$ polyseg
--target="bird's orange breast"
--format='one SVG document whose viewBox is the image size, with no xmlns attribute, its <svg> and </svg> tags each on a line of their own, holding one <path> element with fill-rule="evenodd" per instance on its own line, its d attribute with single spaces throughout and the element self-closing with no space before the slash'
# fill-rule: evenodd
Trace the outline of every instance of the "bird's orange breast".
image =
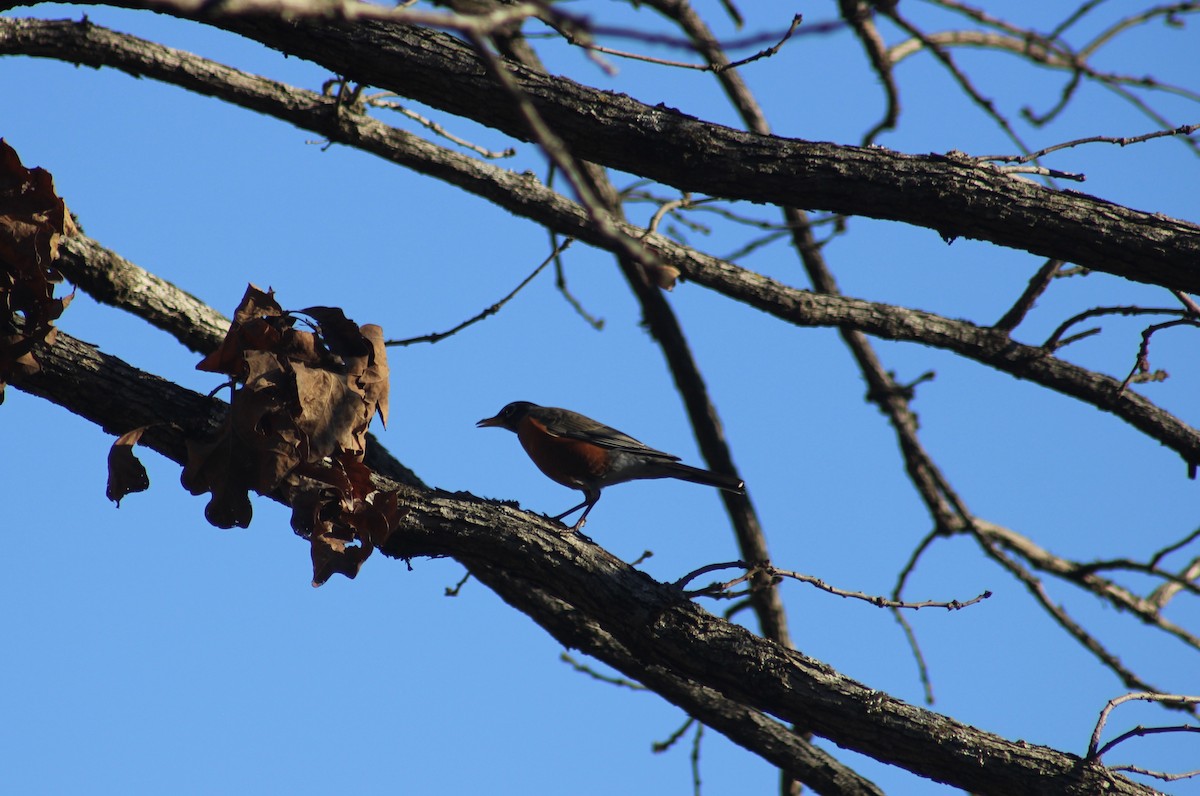
<svg viewBox="0 0 1200 796">
<path fill-rule="evenodd" d="M 518 438 L 531 459 L 545 475 L 559 483 L 574 488 L 584 488 L 605 475 L 608 469 L 608 451 L 601 446 L 581 440 L 552 435 L 543 423 L 527 415 L 520 422 L 517 429 Z"/>
</svg>

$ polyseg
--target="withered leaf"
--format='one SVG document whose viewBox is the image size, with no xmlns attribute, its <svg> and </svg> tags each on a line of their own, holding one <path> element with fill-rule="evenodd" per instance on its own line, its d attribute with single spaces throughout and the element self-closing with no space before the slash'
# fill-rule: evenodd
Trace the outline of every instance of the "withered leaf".
<svg viewBox="0 0 1200 796">
<path fill-rule="evenodd" d="M 253 284 L 249 284 L 234 314 L 234 323 L 244 325 L 254 318 L 275 317 L 285 315 L 282 308 L 275 299 L 273 288 L 264 291 Z"/>
<path fill-rule="evenodd" d="M 291 491 L 288 498 L 292 508 L 291 527 L 296 534 L 306 538 L 316 534 L 328 534 L 332 528 L 332 520 L 341 512 L 341 499 L 335 490 L 322 488 L 302 487 Z"/>
<path fill-rule="evenodd" d="M 381 547 L 386 543 L 388 538 L 399 525 L 400 521 L 408 512 L 408 508 L 398 506 L 398 493 L 393 492 L 377 493 L 372 502 L 373 508 L 378 514 L 382 521 L 380 527 L 371 527 L 369 539 L 375 547 Z"/>
<path fill-rule="evenodd" d="M 660 288 L 668 292 L 672 291 L 681 275 L 681 270 L 674 266 L 663 264 L 654 264 L 645 266 L 645 272 L 650 282 Z"/>
<path fill-rule="evenodd" d="M 122 434 L 113 444 L 108 455 L 108 479 L 106 491 L 107 497 L 119 506 L 122 498 L 129 494 L 144 491 L 149 488 L 149 479 L 146 469 L 133 452 L 133 448 L 148 427 L 144 426 Z"/>
<path fill-rule="evenodd" d="M 213 495 L 205 509 L 205 518 L 213 525 L 221 528 L 248 527 L 253 515 L 247 487 L 251 477 L 246 471 L 254 466 L 254 462 L 240 451 L 230 425 L 227 421 L 213 439 L 200 441 L 188 439 L 188 460 L 181 475 L 181 483 L 193 496 L 209 492 Z"/>
<path fill-rule="evenodd" d="M 342 309 L 334 307 L 314 306 L 299 311 L 316 320 L 320 327 L 321 335 L 329 349 L 334 353 L 344 358 L 371 356 L 373 352 L 373 347 L 363 334 L 358 325 L 346 317 Z"/>
<path fill-rule="evenodd" d="M 315 461 L 342 451 L 350 452 L 360 457 L 365 452 L 365 435 L 373 410 L 361 394 L 353 389 L 341 375 L 295 363 L 294 368 L 298 398 L 301 410 L 296 420 L 297 426 L 307 435 L 309 447 L 309 461 Z"/>
<path fill-rule="evenodd" d="M 368 402 L 373 403 L 385 429 L 388 421 L 390 382 L 390 373 L 382 328 L 375 324 L 365 324 L 360 328 L 364 337 L 372 346 L 373 354 L 368 365 L 359 378 L 359 383 Z"/>
<path fill-rule="evenodd" d="M 275 350 L 293 322 L 275 300 L 273 291 L 264 291 L 250 283 L 234 313 L 234 318 L 220 346 L 202 359 L 195 368 L 202 371 L 225 373 L 240 379 L 245 373 L 241 355 L 250 350 Z"/>
<path fill-rule="evenodd" d="M 26 169 L 15 150 L 0 137 L 0 260 L 14 273 L 26 278 L 38 277 L 42 280 L 61 281 L 61 275 L 50 266 L 58 256 L 58 248 L 64 235 L 74 234 L 76 229 L 64 202 L 55 192 L 52 175 L 43 168 Z"/>
<path fill-rule="evenodd" d="M 72 298 L 54 298 L 55 285 L 63 281 L 62 274 L 53 266 L 63 237 L 77 231 L 64 202 L 55 194 L 52 176 L 42 168 L 26 169 L 15 151 L 0 138 L 0 401 L 5 382 L 37 370 L 37 365 L 30 353 L 33 343 L 52 340 L 54 324 Z"/>
<path fill-rule="evenodd" d="M 319 587 L 329 580 L 334 574 L 341 574 L 351 579 L 355 578 L 364 562 L 371 554 L 373 547 L 367 543 L 353 545 L 331 535 L 317 534 L 310 538 L 313 572 L 312 587 Z"/>
</svg>

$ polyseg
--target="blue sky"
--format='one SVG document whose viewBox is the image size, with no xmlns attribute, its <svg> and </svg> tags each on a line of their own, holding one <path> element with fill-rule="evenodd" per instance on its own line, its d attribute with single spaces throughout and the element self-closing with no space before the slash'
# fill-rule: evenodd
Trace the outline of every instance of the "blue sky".
<svg viewBox="0 0 1200 796">
<path fill-rule="evenodd" d="M 104 496 L 108 435 L 65 411 L 12 389 L 0 411 L 8 572 L 1 581 L 0 766 L 13 793 L 441 793 L 486 787 L 490 793 L 690 793 L 688 745 L 651 753 L 685 718 L 657 697 L 596 682 L 560 661 L 558 644 L 476 582 L 445 598 L 463 569 L 451 561 L 369 561 L 359 577 L 311 589 L 308 546 L 291 534 L 284 509 L 258 498 L 250 529 L 220 532 L 203 522 L 203 502 L 178 486 L 179 467 L 147 451 L 152 488 L 114 507 Z M 334 305 L 398 338 L 447 329 L 504 296 L 547 255 L 546 233 L 477 198 L 344 147 L 322 148 L 310 133 L 152 81 L 50 61 L 8 57 L 0 61 L 6 93 L 0 132 L 29 166 L 44 166 L 92 238 L 229 314 L 249 282 L 275 289 L 283 306 Z M 833 330 L 793 329 L 689 283 L 669 295 L 706 377 L 777 563 L 845 588 L 885 594 L 930 522 L 905 478 L 886 420 L 863 401 L 864 383 Z M 581 321 L 544 273 L 497 316 L 437 345 L 391 349 L 392 415 L 381 441 L 431 485 L 503 499 L 552 515 L 579 501 L 576 494 L 541 477 L 510 434 L 473 425 L 513 399 L 577 409 L 698 465 L 698 454 L 658 349 L 639 327 L 638 309 L 608 256 L 576 244 L 566 256 L 570 289 L 606 326 L 598 332 Z M 1025 533 L 1052 551 L 1084 559 L 1147 555 L 1197 527 L 1197 486 L 1178 457 L 1111 416 L 935 349 L 879 342 L 880 355 L 902 382 L 936 370 L 917 398 L 924 442 L 975 515 Z M 1082 753 L 1101 706 L 1126 689 L 1060 632 L 1016 583 L 960 539 L 936 544 L 909 585 L 911 599 L 967 599 L 988 588 L 995 597 L 966 611 L 911 614 L 931 670 L 938 710 L 1002 735 Z M 1000 317 L 1041 261 L 1031 255 L 884 222 L 856 219 L 825 252 L 846 294 L 988 322 Z M 855 41 L 843 35 L 801 38 L 743 71 L 779 134 L 853 144 L 882 111 L 881 92 Z M 591 537 L 627 561 L 653 550 L 641 568 L 662 581 L 737 554 L 715 491 L 667 480 L 608 489 L 587 527 Z M 922 687 L 900 630 L 887 612 L 788 583 L 783 589 L 798 649 L 871 686 L 919 704 Z M 1196 221 L 1198 161 L 1180 143 L 1162 140 L 1123 149 L 1102 143 L 1060 154 L 1049 165 L 1088 173 L 1079 189 L 1130 206 Z M 926 55 L 900 64 L 902 127 L 879 142 L 906 153 L 1014 151 Z M 79 294 L 60 327 L 140 367 L 206 393 L 220 381 L 170 337 Z M 1195 653 L 1087 596 L 1055 585 L 1051 593 L 1143 676 L 1170 691 L 1200 693 Z M 89 19 L 313 90 L 330 75 L 216 31 L 154 15 L 87 7 Z M 619 61 L 620 75 L 608 78 L 576 52 L 551 52 L 551 70 L 721 123 L 736 124 L 708 76 Z M 1064 318 L 1096 304 L 1172 304 L 1167 292 L 1097 274 L 1056 282 L 1017 335 L 1036 344 Z M 1184 31 L 1150 25 L 1102 53 L 1110 68 L 1186 83 L 1196 20 Z M 1154 126 L 1106 90 L 1085 86 L 1077 103 L 1050 129 L 1021 131 L 1035 148 L 1087 135 L 1137 135 Z M 961 62 L 1005 111 L 1054 103 L 1064 78 L 990 54 L 961 52 Z M 1200 424 L 1192 329 L 1159 335 L 1150 355 L 1172 378 L 1138 389 L 1193 425 Z M 704 734 L 701 769 L 705 793 L 773 792 L 775 772 L 711 731 Z M 1121 376 L 1132 365 L 1141 326 L 1106 320 L 1104 333 L 1068 348 L 1071 361 Z M 1123 745 L 1109 761 L 1179 770 L 1196 767 L 1196 737 L 1160 736 Z M 886 791 L 944 794 L 945 787 L 845 754 Z M 804 288 L 803 275 L 789 250 L 772 246 L 739 263 Z M 1122 706 L 1113 727 L 1181 721 L 1149 706 Z M 714 255 L 737 248 L 734 233 L 719 225 L 689 241 Z M 499 149 L 508 141 L 473 124 L 438 117 L 460 135 Z M 1200 120 L 1197 105 L 1166 98 L 1158 106 L 1177 124 Z M 1196 599 L 1179 598 L 1168 615 L 1195 632 L 1200 623 Z M 782 29 L 791 15 L 752 11 L 748 31 Z M 78 18 L 84 8 L 45 5 L 5 13 Z M 506 167 L 546 172 L 538 152 L 524 146 Z M 1015 1 L 990 10 L 1017 19 L 1053 9 Z M 601 22 L 647 24 L 605 3 L 592 9 Z M 928 6 L 911 4 L 914 19 L 940 19 Z M 1166 786 L 1169 793 L 1200 793 L 1194 781 Z M 743 205 L 739 210 L 773 220 L 770 210 Z M 814 23 L 831 10 L 800 8 Z"/>
</svg>

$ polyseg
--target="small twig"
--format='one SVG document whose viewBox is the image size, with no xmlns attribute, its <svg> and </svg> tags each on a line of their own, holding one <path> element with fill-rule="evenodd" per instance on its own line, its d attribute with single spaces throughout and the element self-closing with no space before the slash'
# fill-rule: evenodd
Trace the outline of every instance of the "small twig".
<svg viewBox="0 0 1200 796">
<path fill-rule="evenodd" d="M 635 567 L 653 556 L 654 554 L 651 550 L 647 549 L 639 556 L 628 565 L 631 567 Z"/>
<path fill-rule="evenodd" d="M 1181 549 L 1200 537 L 1200 527 L 1179 541 L 1169 545 L 1156 552 L 1149 561 L 1149 566 L 1153 568 L 1158 566 L 1162 559 L 1168 555 Z"/>
<path fill-rule="evenodd" d="M 687 597 L 706 596 L 725 599 L 729 597 L 728 588 L 748 580 L 760 572 L 770 576 L 773 582 L 788 578 L 811 585 L 828 593 L 845 598 L 859 599 L 880 607 L 902 608 L 916 610 L 921 608 L 936 607 L 952 610 L 959 610 L 991 597 L 991 591 L 985 591 L 973 598 L 965 600 L 909 602 L 890 599 L 886 597 L 841 589 L 830 585 L 818 578 L 793 571 L 778 569 L 766 562 L 748 568 L 744 562 L 728 562 L 707 565 L 687 574 L 673 584 L 678 588 L 704 574 L 722 569 L 737 568 L 745 569 L 743 575 L 724 583 L 715 583 L 701 589 L 685 591 Z"/>
<path fill-rule="evenodd" d="M 512 147 L 499 151 L 490 150 L 466 140 L 451 133 L 438 123 L 405 107 L 398 102 L 391 101 L 387 98 L 399 96 L 391 92 L 387 92 L 364 98 L 365 105 L 394 111 L 416 122 L 433 133 L 462 147 L 474 152 L 487 159 L 500 159 L 512 157 L 516 154 L 516 149 Z"/>
<path fill-rule="evenodd" d="M 463 587 L 471 577 L 470 571 L 467 571 L 459 581 L 452 587 L 446 587 L 444 594 L 448 597 L 457 597 Z"/>
<path fill-rule="evenodd" d="M 893 608 L 893 616 L 901 626 L 918 667 L 919 679 L 924 692 L 925 704 L 930 705 L 935 704 L 935 699 L 927 665 L 914 630 L 902 611 Z"/>
<path fill-rule="evenodd" d="M 693 783 L 693 792 L 694 796 L 701 796 L 700 756 L 701 744 L 705 727 L 703 723 L 697 722 L 690 755 L 690 760 Z"/>
<path fill-rule="evenodd" d="M 919 678 L 923 688 L 927 704 L 934 704 L 934 697 L 931 679 L 927 665 L 914 630 L 900 609 L 892 609 L 893 615 L 902 627 L 917 665 Z M 945 536 L 941 528 L 935 528 L 920 541 L 898 576 L 892 595 L 893 600 L 900 601 L 904 587 L 924 552 L 931 547 L 934 541 Z"/>
<path fill-rule="evenodd" d="M 1191 316 L 1200 319 L 1200 307 L 1192 297 L 1183 291 L 1177 290 L 1172 290 L 1172 292 L 1185 307 Z"/>
<path fill-rule="evenodd" d="M 999 564 L 1022 583 L 1040 606 L 1071 636 L 1086 650 L 1092 654 L 1128 687 L 1154 693 L 1153 688 L 1122 663 L 1119 658 L 1107 649 L 1068 614 L 1064 608 L 1054 602 L 1047 593 L 1042 581 L 999 549 L 994 542 L 972 524 L 969 529 L 987 556 Z"/>
<path fill-rule="evenodd" d="M 786 230 L 778 230 L 749 241 L 737 249 L 722 256 L 721 259 L 730 262 L 736 262 L 757 250 L 784 238 L 788 238 L 791 234 Z"/>
<path fill-rule="evenodd" d="M 1158 331 L 1180 325 L 1198 326 L 1200 323 L 1190 318 L 1182 318 L 1152 325 L 1142 331 L 1142 339 L 1135 364 L 1116 392 L 1117 396 L 1121 395 L 1136 375 L 1149 373 L 1151 369 L 1148 354 L 1151 337 Z"/>
<path fill-rule="evenodd" d="M 666 752 L 676 744 L 696 721 L 693 717 L 688 717 L 684 724 L 676 730 L 666 739 L 662 741 L 657 741 L 653 743 L 651 748 L 654 753 L 659 754 Z"/>
<path fill-rule="evenodd" d="M 1006 174 L 1028 174 L 1072 181 L 1082 182 L 1086 181 L 1086 174 L 1074 172 L 1067 172 L 1042 166 L 1027 165 L 995 166 L 997 171 Z"/>
<path fill-rule="evenodd" d="M 598 681 L 636 691 L 644 691 L 649 689 L 640 683 L 624 678 L 603 674 L 576 660 L 568 652 L 561 652 L 560 661 L 568 664 L 577 672 L 584 674 Z"/>
<path fill-rule="evenodd" d="M 998 331 L 1011 332 L 1019 325 L 1054 278 L 1054 274 L 1063 264 L 1062 260 L 1051 259 L 1046 261 L 1030 280 L 1027 286 L 1021 295 L 1013 305 L 992 327 Z"/>
<path fill-rule="evenodd" d="M 718 73 L 722 71 L 744 65 L 757 60 L 775 55 L 793 35 L 801 22 L 802 16 L 797 13 L 788 29 L 775 44 L 739 61 L 723 65 L 703 64 L 660 58 L 613 48 L 597 44 L 591 40 L 592 36 L 604 29 L 593 30 L 587 37 L 578 37 L 574 34 L 563 31 L 563 36 L 568 43 L 586 50 L 622 58 L 671 67 Z M 689 43 L 688 49 L 693 49 Z"/>
<path fill-rule="evenodd" d="M 1153 308 L 1134 306 L 1105 306 L 1091 308 L 1075 315 L 1060 324 L 1041 346 L 1052 353 L 1067 344 L 1060 339 L 1071 326 L 1090 318 L 1111 315 L 1118 315 L 1127 317 L 1145 315 L 1174 315 L 1181 316 L 1186 315 L 1184 311 L 1171 308 Z"/>
<path fill-rule="evenodd" d="M 1174 584 L 1178 590 L 1184 590 L 1200 596 L 1200 585 L 1193 583 L 1191 578 L 1166 571 L 1150 564 L 1128 559 L 1109 559 L 1077 564 L 1067 573 L 1062 573 L 1067 579 L 1079 581 L 1090 575 L 1112 570 L 1118 570 L 1142 573 L 1163 580 L 1167 584 Z M 1200 643 L 1193 643 L 1200 652 Z"/>
<path fill-rule="evenodd" d="M 893 600 L 885 597 L 840 589 L 829 585 L 817 578 L 799 573 L 772 568 L 768 571 L 778 576 L 790 578 L 813 586 L 834 595 L 866 601 L 878 607 L 888 607 L 896 609 L 908 609 L 917 610 L 930 607 L 943 608 L 950 610 L 959 610 L 980 602 L 991 597 L 992 593 L 986 590 L 969 600 L 931 601 L 913 602 Z"/>
<path fill-rule="evenodd" d="M 596 331 L 602 331 L 605 324 L 604 319 L 593 316 L 584 308 L 581 301 L 572 294 L 568 287 L 565 275 L 565 270 L 562 258 L 556 254 L 554 258 L 555 274 L 555 287 L 567 302 L 584 321 Z M 552 245 L 556 245 L 557 233 L 551 232 L 550 236 Z"/>
<path fill-rule="evenodd" d="M 1188 136 L 1200 129 L 1200 124 L 1191 124 L 1130 137 L 1092 136 L 1061 143 L 1024 155 L 999 155 L 977 156 L 976 160 L 982 162 L 1015 163 L 1026 163 L 1037 160 L 1053 152 L 1090 143 L 1108 143 L 1118 145 L 1122 147 L 1158 138 L 1172 136 Z"/>
<path fill-rule="evenodd" d="M 785 43 L 791 38 L 802 23 L 802 14 L 795 14 L 788 29 L 777 43 L 746 58 L 722 65 L 712 67 L 714 72 L 720 72 L 739 67 L 760 59 L 777 54 Z"/>
<path fill-rule="evenodd" d="M 721 5 L 725 10 L 736 27 L 740 29 L 744 24 L 744 19 L 740 12 L 731 0 L 721 0 Z"/>
<path fill-rule="evenodd" d="M 1200 776 L 1200 769 L 1175 774 L 1154 770 L 1146 769 L 1138 766 L 1130 765 L 1109 766 L 1110 771 L 1124 771 L 1154 778 L 1166 781 L 1175 781 Z"/>
<path fill-rule="evenodd" d="M 575 240 L 569 237 L 558 247 L 540 264 L 515 288 L 507 295 L 499 301 L 486 308 L 475 316 L 461 323 L 449 330 L 401 340 L 392 340 L 386 341 L 385 346 L 406 346 L 418 343 L 437 343 L 490 316 L 495 314 L 524 288 L 564 250 Z"/>
<path fill-rule="evenodd" d="M 678 199 L 665 202 L 659 207 L 653 215 L 643 235 L 643 239 L 656 232 L 661 220 L 669 213 L 677 209 L 686 209 L 690 207 L 692 201 L 687 194 Z"/>
<path fill-rule="evenodd" d="M 1099 744 L 1100 736 L 1111 712 L 1115 707 L 1126 702 L 1135 700 L 1156 702 L 1177 707 L 1200 704 L 1200 696 L 1166 694 L 1158 692 L 1133 692 L 1109 700 L 1101 711 L 1089 742 L 1085 759 L 1089 761 L 1096 760 L 1115 745 L 1137 734 L 1146 734 L 1145 732 L 1137 733 L 1136 729 L 1144 730 L 1147 728 L 1137 728 L 1118 737 L 1101 748 Z M 1200 727 L 1193 727 L 1191 731 L 1200 731 Z"/>
<path fill-rule="evenodd" d="M 741 561 L 732 561 L 734 562 L 716 563 L 707 565 L 692 571 L 675 581 L 672 585 L 678 589 L 682 589 L 685 585 L 699 576 L 724 569 L 749 569 L 746 563 Z"/>
</svg>

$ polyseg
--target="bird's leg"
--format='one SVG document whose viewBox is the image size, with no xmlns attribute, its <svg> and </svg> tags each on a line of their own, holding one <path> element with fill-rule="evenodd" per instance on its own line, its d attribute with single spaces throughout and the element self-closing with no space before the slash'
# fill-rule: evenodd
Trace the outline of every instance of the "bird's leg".
<svg viewBox="0 0 1200 796">
<path fill-rule="evenodd" d="M 599 492 L 595 492 L 595 498 L 588 503 L 582 514 L 576 523 L 572 528 L 573 531 L 579 532 L 585 524 L 587 516 L 598 501 L 599 497 Z"/>
<path fill-rule="evenodd" d="M 582 528 L 586 521 L 587 515 L 598 501 L 600 496 L 600 490 L 593 491 L 584 490 L 585 500 L 581 503 L 558 515 L 552 518 L 553 521 L 561 522 L 562 519 L 572 513 L 582 508 L 585 510 L 571 530 L 578 531 Z"/>
</svg>

